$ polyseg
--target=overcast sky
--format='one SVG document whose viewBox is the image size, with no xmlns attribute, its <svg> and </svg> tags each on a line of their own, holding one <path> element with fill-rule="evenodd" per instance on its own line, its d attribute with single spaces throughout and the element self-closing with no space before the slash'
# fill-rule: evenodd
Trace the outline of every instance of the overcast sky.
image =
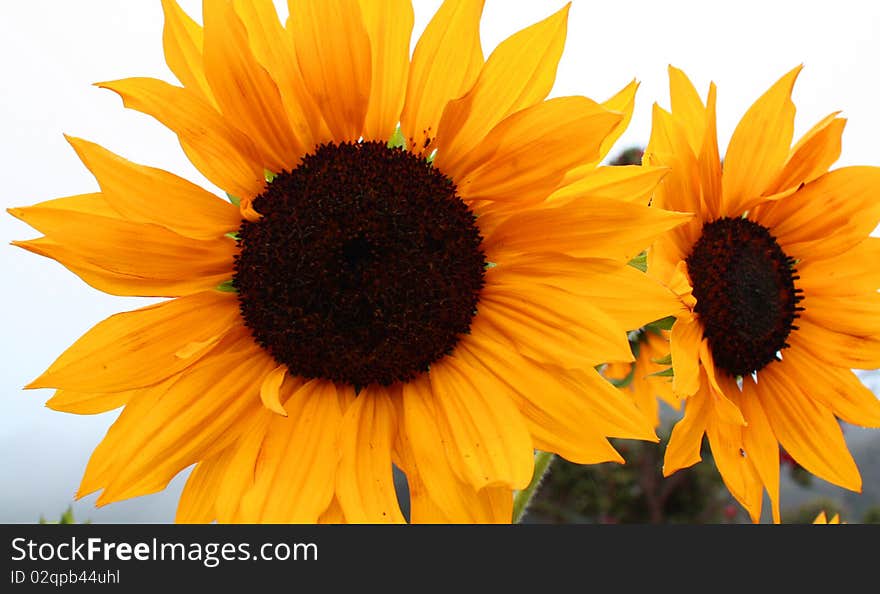
<svg viewBox="0 0 880 594">
<path fill-rule="evenodd" d="M 677 65 L 688 73 L 704 97 L 710 80 L 718 83 L 718 129 L 722 151 L 740 116 L 771 83 L 799 63 L 806 65 L 793 92 L 797 111 L 796 132 L 803 132 L 828 113 L 839 110 L 849 119 L 840 164 L 880 165 L 880 126 L 877 58 L 880 54 L 880 3 L 861 0 L 813 1 L 620 1 L 573 0 L 568 39 L 553 95 L 583 94 L 602 101 L 634 78 L 641 81 L 634 120 L 617 148 L 646 143 L 649 134 L 651 103 L 668 106 L 667 64 Z M 175 137 L 151 118 L 124 109 L 116 95 L 90 86 L 95 82 L 133 76 L 153 76 L 173 81 L 165 65 L 161 48 L 162 14 L 159 0 L 33 0 L 0 2 L 0 55 L 3 61 L 0 95 L 0 203 L 3 208 L 97 190 L 97 185 L 62 137 L 64 132 L 96 141 L 134 161 L 165 168 L 215 190 L 185 159 Z M 51 392 L 20 390 L 82 333 L 109 314 L 142 306 L 144 300 L 110 297 L 92 289 L 57 264 L 7 245 L 11 240 L 35 237 L 36 233 L 4 212 L 0 218 L 0 274 L 3 278 L 0 407 L 0 522 L 32 522 L 42 514 L 54 519 L 71 503 L 89 455 L 117 414 L 83 417 L 53 412 L 43 406 Z M 95 510 L 93 495 L 74 506 L 78 518 L 96 521 L 171 522 L 184 475 L 180 475 L 165 492 Z M 562 1 L 487 0 L 482 26 L 485 55 L 506 36 L 560 9 Z M 437 0 L 417 0 L 414 41 L 441 2 Z M 184 0 L 181 5 L 200 20 L 200 1 Z"/>
</svg>

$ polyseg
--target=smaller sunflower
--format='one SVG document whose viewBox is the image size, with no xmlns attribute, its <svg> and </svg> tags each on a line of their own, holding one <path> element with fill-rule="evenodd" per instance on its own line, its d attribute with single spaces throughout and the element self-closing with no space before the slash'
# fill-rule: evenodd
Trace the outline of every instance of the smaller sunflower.
<svg viewBox="0 0 880 594">
<path fill-rule="evenodd" d="M 863 166 L 829 170 L 840 154 L 844 120 L 835 112 L 823 119 L 792 146 L 795 110 L 790 94 L 801 67 L 788 72 L 751 106 L 734 131 L 722 166 L 717 143 L 715 114 L 716 86 L 711 84 L 705 105 L 683 71 L 669 67 L 672 112 L 654 106 L 652 136 L 645 157 L 646 164 L 671 167 L 654 197 L 656 207 L 695 212 L 694 220 L 665 234 L 648 249 L 648 273 L 674 289 L 683 303 L 670 335 L 674 393 L 686 398 L 684 417 L 675 425 L 665 454 L 664 475 L 699 462 L 702 437 L 707 436 L 717 467 L 732 495 L 759 521 L 764 489 L 769 493 L 774 521 L 779 522 L 779 475 L 780 445 L 805 469 L 828 482 L 858 492 L 862 479 L 842 434 L 839 420 L 867 427 L 880 427 L 880 402 L 851 370 L 880 367 L 880 268 L 880 238 L 868 237 L 880 220 L 880 168 Z"/>
</svg>

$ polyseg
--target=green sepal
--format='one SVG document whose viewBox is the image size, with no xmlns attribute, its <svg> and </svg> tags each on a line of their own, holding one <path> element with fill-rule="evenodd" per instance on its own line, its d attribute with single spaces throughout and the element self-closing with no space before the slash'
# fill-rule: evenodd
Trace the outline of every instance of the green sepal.
<svg viewBox="0 0 880 594">
<path fill-rule="evenodd" d="M 237 290 L 234 285 L 234 281 L 231 279 L 217 285 L 216 290 L 222 292 L 237 293 Z"/>
<path fill-rule="evenodd" d="M 643 251 L 628 262 L 628 265 L 637 269 L 643 272 L 647 272 L 647 252 Z"/>
<path fill-rule="evenodd" d="M 391 149 L 398 148 L 406 149 L 407 142 L 401 130 L 400 126 L 397 126 L 394 132 L 386 145 Z"/>
<path fill-rule="evenodd" d="M 665 330 L 671 330 L 676 320 L 676 316 L 669 316 L 650 323 L 646 326 L 646 330 L 653 331 L 658 334 Z"/>
<path fill-rule="evenodd" d="M 226 194 L 228 199 L 232 204 L 236 206 L 240 206 L 241 200 L 241 199 L 235 196 L 234 196 L 227 192 Z"/>
<path fill-rule="evenodd" d="M 672 365 L 671 353 L 663 357 L 658 359 L 652 358 L 651 361 L 656 364 L 661 365 L 668 365 L 666 366 Z"/>
<path fill-rule="evenodd" d="M 267 183 L 271 183 L 277 176 L 278 175 L 274 173 L 267 169 L 264 169 L 264 176 L 265 180 Z"/>
<path fill-rule="evenodd" d="M 238 232 L 230 232 L 225 234 L 225 236 L 234 240 L 239 241 L 240 237 Z"/>
<path fill-rule="evenodd" d="M 666 368 L 667 369 L 650 374 L 648 374 L 648 377 L 654 376 L 659 377 L 674 377 L 673 367 Z"/>
</svg>

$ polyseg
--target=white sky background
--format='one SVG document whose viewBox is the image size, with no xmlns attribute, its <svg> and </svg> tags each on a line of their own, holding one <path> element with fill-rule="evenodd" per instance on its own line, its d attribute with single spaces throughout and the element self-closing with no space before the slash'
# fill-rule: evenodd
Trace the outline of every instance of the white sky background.
<svg viewBox="0 0 880 594">
<path fill-rule="evenodd" d="M 827 114 L 840 109 L 848 120 L 840 164 L 880 165 L 877 141 L 880 136 L 880 67 L 880 3 L 861 0 L 813 1 L 620 1 L 574 0 L 569 19 L 569 36 L 552 96 L 581 94 L 603 101 L 634 78 L 641 81 L 634 120 L 615 150 L 648 141 L 652 102 L 669 107 L 666 67 L 671 63 L 687 71 L 703 97 L 711 79 L 718 84 L 718 130 L 722 153 L 739 117 L 776 79 L 799 63 L 806 64 L 793 93 L 797 109 L 796 133 L 802 133 Z M 90 86 L 95 82 L 133 76 L 151 76 L 174 81 L 164 62 L 161 41 L 163 18 L 159 0 L 1 0 L 0 5 L 0 181 L 0 204 L 4 209 L 68 195 L 96 191 L 99 187 L 61 135 L 67 133 L 95 141 L 134 161 L 167 169 L 217 191 L 186 161 L 174 135 L 151 118 L 123 108 L 115 94 Z M 58 264 L 8 245 L 10 240 L 36 237 L 37 233 L 4 212 L 0 216 L 0 313 L 3 331 L 0 376 L 0 522 L 33 522 L 42 514 L 53 520 L 70 504 L 89 456 L 117 413 L 86 417 L 53 412 L 43 406 L 52 392 L 20 390 L 87 329 L 110 314 L 139 307 L 143 300 L 108 296 L 94 290 Z M 94 509 L 94 494 L 75 505 L 76 517 L 101 522 L 170 522 L 184 481 L 181 474 L 164 493 Z M 563 1 L 487 1 L 482 27 L 485 56 L 505 37 L 561 8 Z M 417 0 L 414 41 L 439 5 L 439 0 Z M 200 20 L 200 1 L 182 0 L 183 8 Z"/>
</svg>

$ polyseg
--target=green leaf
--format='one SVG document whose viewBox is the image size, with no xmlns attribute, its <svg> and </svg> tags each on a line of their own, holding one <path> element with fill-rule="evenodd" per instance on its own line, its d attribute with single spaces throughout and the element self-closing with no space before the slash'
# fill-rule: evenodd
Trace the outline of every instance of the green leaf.
<svg viewBox="0 0 880 594">
<path fill-rule="evenodd" d="M 397 127 L 388 142 L 387 146 L 392 149 L 395 148 L 399 148 L 406 149 L 406 139 L 403 135 L 400 126 Z"/>
<path fill-rule="evenodd" d="M 236 197 L 232 195 L 227 192 L 226 194 L 229 201 L 233 204 L 237 206 L 239 206 L 241 201 L 240 198 Z"/>
<path fill-rule="evenodd" d="M 225 281 L 217 286 L 216 289 L 221 292 L 227 292 L 236 293 L 237 291 L 233 283 L 235 281 L 231 280 Z"/>
<path fill-rule="evenodd" d="M 647 269 L 647 252 L 643 251 L 638 255 L 628 262 L 629 265 L 645 273 Z"/>
</svg>

